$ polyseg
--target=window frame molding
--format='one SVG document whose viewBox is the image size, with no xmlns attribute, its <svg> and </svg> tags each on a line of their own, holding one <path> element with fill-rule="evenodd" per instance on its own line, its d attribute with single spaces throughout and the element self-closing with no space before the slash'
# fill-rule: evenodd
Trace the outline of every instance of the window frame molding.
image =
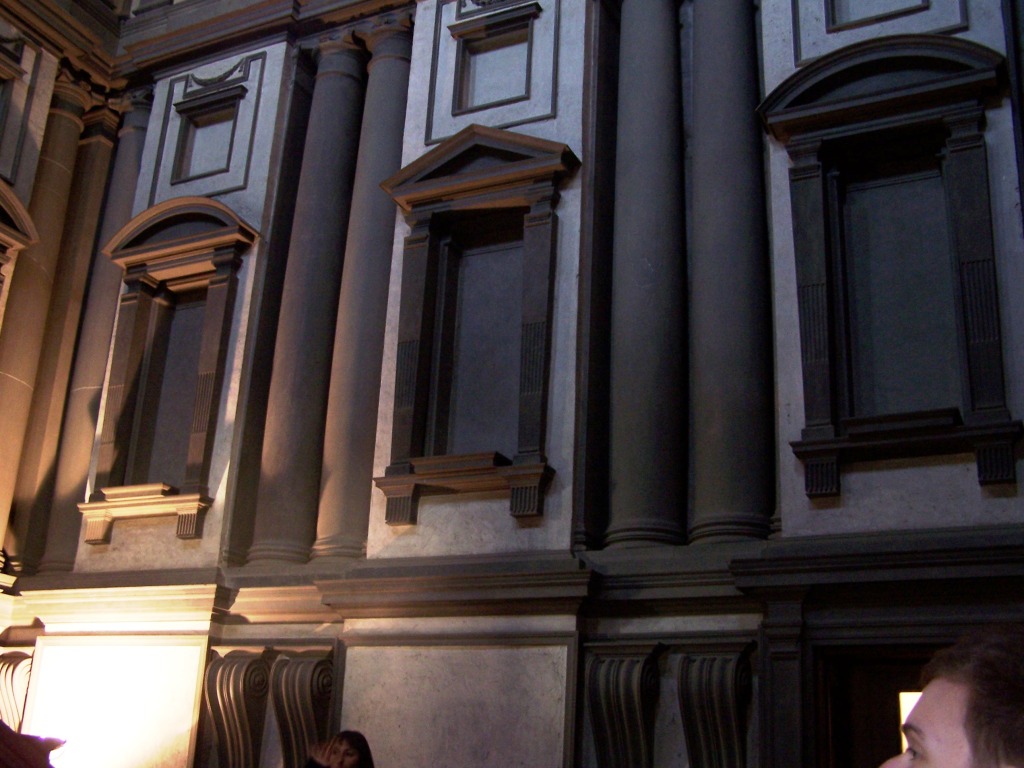
<svg viewBox="0 0 1024 768">
<path fill-rule="evenodd" d="M 784 145 L 789 157 L 805 415 L 801 439 L 790 444 L 805 466 L 805 491 L 810 498 L 839 495 L 841 463 L 968 452 L 975 453 L 980 485 L 1016 482 L 1014 445 L 1022 433 L 1021 421 L 1012 420 L 1006 401 L 985 136 L 985 108 L 999 104 L 1005 92 L 1005 64 L 1002 55 L 976 43 L 942 35 L 902 35 L 873 39 L 820 58 L 782 83 L 767 97 L 758 110 L 769 134 Z M 938 129 L 946 133 L 940 164 L 953 259 L 962 401 L 957 408 L 851 419 L 847 380 L 849 330 L 840 314 L 846 279 L 836 267 L 843 245 L 837 233 L 839 210 L 826 155 L 835 148 L 900 130 L 920 134 Z"/>
<path fill-rule="evenodd" d="M 204 514 L 213 503 L 208 487 L 238 276 L 243 254 L 251 249 L 258 233 L 224 204 L 205 197 L 182 197 L 162 202 L 135 217 L 112 238 L 101 252 L 124 270 L 124 290 L 121 294 L 103 406 L 103 423 L 98 449 L 95 488 L 88 501 L 78 505 L 86 523 L 85 542 L 92 544 L 109 543 L 114 519 L 177 516 L 177 538 L 186 539 L 201 538 Z M 197 381 L 183 487 L 177 488 L 162 482 L 140 482 L 139 473 L 144 464 L 135 453 L 148 438 L 143 411 L 161 382 L 149 380 L 149 359 L 160 340 L 154 336 L 162 293 L 187 295 L 198 290 L 205 291 L 202 332 L 199 342 Z M 187 225 L 183 234 L 175 234 L 175 225 Z"/>
<path fill-rule="evenodd" d="M 486 491 L 510 491 L 510 514 L 518 520 L 542 515 L 544 492 L 555 470 L 546 463 L 545 448 L 557 231 L 558 188 L 563 178 L 579 167 L 579 161 L 567 145 L 517 133 L 472 124 L 401 170 L 381 185 L 405 214 L 411 230 L 404 243 L 395 391 L 390 462 L 384 475 L 373 480 L 386 497 L 385 522 L 390 525 L 416 524 L 418 497 L 430 494 L 456 494 Z M 428 456 L 431 392 L 439 385 L 434 380 L 435 327 L 442 322 L 437 301 L 442 242 L 452 223 L 474 212 L 521 208 L 524 212 L 522 245 L 524 281 L 522 299 L 519 404 L 517 453 L 509 459 L 496 451 L 467 454 Z"/>
</svg>

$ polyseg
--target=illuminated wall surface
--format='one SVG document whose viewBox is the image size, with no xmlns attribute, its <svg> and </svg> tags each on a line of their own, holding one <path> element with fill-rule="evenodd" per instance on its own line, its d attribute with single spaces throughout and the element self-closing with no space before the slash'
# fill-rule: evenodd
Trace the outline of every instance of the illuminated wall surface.
<svg viewBox="0 0 1024 768">
<path fill-rule="evenodd" d="M 54 768 L 183 768 L 190 766 L 195 743 L 202 671 L 206 654 L 206 639 L 197 637 L 42 637 L 37 644 L 23 732 L 63 738 L 67 744 L 50 755 Z"/>
</svg>

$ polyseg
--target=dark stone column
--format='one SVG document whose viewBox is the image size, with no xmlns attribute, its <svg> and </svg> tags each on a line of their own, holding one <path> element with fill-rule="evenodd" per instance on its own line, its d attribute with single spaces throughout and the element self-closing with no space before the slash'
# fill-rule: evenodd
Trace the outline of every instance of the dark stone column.
<svg viewBox="0 0 1024 768">
<path fill-rule="evenodd" d="M 774 503 L 773 418 L 770 294 L 766 233 L 762 133 L 755 111 L 759 100 L 754 5 L 747 0 L 696 0 L 694 7 L 694 77 L 690 319 L 692 444 L 694 495 L 689 527 L 690 541 L 713 541 L 767 536 Z"/>
<path fill-rule="evenodd" d="M 395 222 L 395 205 L 379 184 L 400 169 L 411 51 L 411 32 L 407 19 L 394 19 L 375 27 L 364 37 L 372 56 L 368 66 L 368 82 L 336 324 L 324 447 L 319 515 L 313 556 L 361 556 L 365 551 L 371 492 L 382 357 Z"/>
<path fill-rule="evenodd" d="M 686 502 L 685 267 L 683 214 L 681 96 L 677 4 L 674 0 L 623 0 L 621 12 L 621 51 L 630 52 L 620 60 L 613 254 L 610 444 L 610 516 L 605 545 L 682 542 Z"/>
<path fill-rule="evenodd" d="M 94 255 L 86 301 L 66 405 L 63 429 L 55 472 L 54 491 L 44 554 L 39 567 L 39 571 L 69 571 L 73 568 L 81 522 L 77 504 L 85 500 L 87 483 L 110 341 L 117 309 L 122 273 L 120 268 L 98 250 Z M 152 101 L 152 91 L 147 88 L 135 92 L 120 105 L 125 112 L 119 138 L 98 245 L 103 247 L 131 218 L 135 193 Z"/>
<path fill-rule="evenodd" d="M 12 276 L 0 340 L 0 438 L 0 535 L 5 535 L 36 382 L 47 317 L 72 183 L 80 134 L 83 128 L 82 116 L 91 99 L 89 92 L 76 83 L 69 82 L 62 77 L 55 85 L 28 211 L 39 232 L 39 242 L 19 254 Z"/>
<path fill-rule="evenodd" d="M 54 489 L 54 475 L 75 345 L 101 210 L 120 114 L 103 105 L 87 113 L 77 156 L 65 230 L 54 277 L 52 296 L 46 322 L 36 380 L 16 486 L 7 554 L 16 573 L 34 573 L 43 554 Z"/>
<path fill-rule="evenodd" d="M 283 292 L 268 403 L 254 535 L 248 560 L 275 559 L 306 562 L 315 536 L 334 329 L 363 103 L 364 53 L 347 40 L 330 40 L 321 45 L 298 191 Z"/>
</svg>

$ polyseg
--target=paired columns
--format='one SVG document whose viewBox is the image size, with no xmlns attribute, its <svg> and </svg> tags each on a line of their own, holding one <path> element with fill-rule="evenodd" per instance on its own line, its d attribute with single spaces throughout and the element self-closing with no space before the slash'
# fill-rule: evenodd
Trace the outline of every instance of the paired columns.
<svg viewBox="0 0 1024 768">
<path fill-rule="evenodd" d="M 382 359 L 396 210 L 392 199 L 379 185 L 400 169 L 411 51 L 411 31 L 406 24 L 392 23 L 374 30 L 365 39 L 372 57 L 368 67 L 368 82 L 337 317 L 326 426 L 317 531 L 313 555 L 362 556 L 365 552 L 371 494 Z"/>
<path fill-rule="evenodd" d="M 4 318 L 4 332 L 0 334 L 0 419 L 0 526 L 0 535 L 6 534 L 36 384 L 53 286 L 64 229 L 80 136 L 84 127 L 82 117 L 92 98 L 86 88 L 61 76 L 55 85 L 28 211 L 39 233 L 38 243 L 20 253 L 13 273 Z"/>
<path fill-rule="evenodd" d="M 393 233 L 394 207 L 377 185 L 399 168 L 411 41 L 407 23 L 387 17 L 368 29 L 353 30 L 347 37 L 322 44 L 301 171 L 272 372 L 254 534 L 248 560 L 276 559 L 305 562 L 317 536 L 317 554 L 361 554 L 364 546 L 368 518 L 384 323 Z M 357 41 L 363 40 L 371 55 L 365 108 L 363 96 L 364 54 Z M 324 521 L 318 526 L 318 511 L 322 508 Z"/>
<path fill-rule="evenodd" d="M 54 475 L 75 346 L 103 198 L 97 191 L 105 189 L 120 117 L 118 112 L 104 104 L 84 114 L 84 128 L 78 150 L 64 234 L 54 277 L 52 295 L 46 321 L 35 386 L 16 484 L 8 553 L 14 572 L 34 573 L 42 556 L 53 497 Z"/>
<path fill-rule="evenodd" d="M 76 505 L 85 498 L 91 457 L 107 360 L 107 356 L 95 352 L 108 349 L 113 330 L 122 278 L 122 268 L 97 250 L 93 259 L 86 302 L 79 337 L 78 348 L 92 353 L 76 355 L 65 412 L 63 431 L 56 464 L 53 499 L 46 539 L 46 549 L 39 567 L 39 571 L 65 571 L 73 568 L 82 517 Z M 99 239 L 101 245 L 106 243 L 131 219 L 136 182 L 141 168 L 141 159 L 153 95 L 149 88 L 133 92 L 120 106 L 124 112 Z"/>
<path fill-rule="evenodd" d="M 611 314 L 610 512 L 605 546 L 725 540 L 767 536 L 773 501 L 773 424 L 770 305 L 761 140 L 755 109 L 759 100 L 754 6 L 747 0 L 696 0 L 693 9 L 693 114 L 688 121 L 692 134 L 692 214 L 687 307 L 687 257 L 684 232 L 683 163 L 678 2 L 623 0 L 621 16 L 621 51 L 643 50 L 645 55 L 623 57 L 620 63 Z M 659 120 L 637 119 L 640 115 L 661 115 Z"/>
<path fill-rule="evenodd" d="M 336 312 L 363 102 L 363 54 L 351 39 L 331 39 L 321 44 L 295 208 L 270 385 L 253 543 L 248 560 L 272 559 L 306 561 L 315 531 L 315 515 L 319 499 L 322 434 L 325 418 Z"/>
</svg>

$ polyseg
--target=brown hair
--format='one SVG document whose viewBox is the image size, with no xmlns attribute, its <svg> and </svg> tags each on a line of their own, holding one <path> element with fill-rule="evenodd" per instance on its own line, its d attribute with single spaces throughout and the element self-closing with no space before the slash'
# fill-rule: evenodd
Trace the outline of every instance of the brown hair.
<svg viewBox="0 0 1024 768">
<path fill-rule="evenodd" d="M 938 677 L 968 687 L 968 700 L 964 726 L 977 768 L 998 768 L 1002 765 L 1024 766 L 1024 624 L 985 627 L 974 631 L 962 638 L 954 645 L 939 651 L 922 671 L 922 687 Z"/>
</svg>

